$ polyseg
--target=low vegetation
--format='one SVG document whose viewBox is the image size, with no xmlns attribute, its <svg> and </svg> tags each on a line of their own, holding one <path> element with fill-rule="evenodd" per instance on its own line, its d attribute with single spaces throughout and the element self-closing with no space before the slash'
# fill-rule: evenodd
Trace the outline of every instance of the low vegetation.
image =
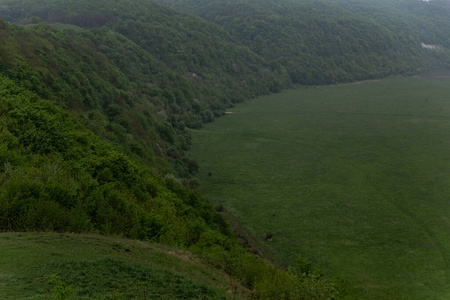
<svg viewBox="0 0 450 300">
<path fill-rule="evenodd" d="M 228 299 L 233 296 L 227 293 L 231 288 L 228 274 L 200 263 L 192 254 L 165 246 L 140 242 L 128 239 L 107 237 L 95 235 L 58 234 L 54 233 L 5 233 L 0 236 L 0 254 L 2 258 L 2 267 L 0 296 L 4 299 L 13 298 L 35 298 L 76 299 L 81 297 L 96 299 L 161 299 L 193 299 L 205 297 L 216 299 Z M 244 296 L 250 292 L 239 286 L 239 296 Z"/>
<path fill-rule="evenodd" d="M 410 299 L 446 299 L 450 288 L 448 281 L 448 250 L 450 246 L 447 236 L 449 210 L 447 206 L 449 155 L 447 150 L 449 145 L 449 76 L 446 81 L 425 79 L 413 78 L 394 78 L 351 85 L 338 85 L 290 90 L 277 95 L 261 97 L 238 106 L 230 114 L 198 131 L 193 131 L 192 158 L 198 160 L 201 167 L 199 177 L 203 193 L 210 199 L 232 213 L 278 260 L 290 265 L 300 256 L 312 262 L 326 274 L 340 274 L 366 291 L 365 297 L 378 299 L 399 293 Z M 272 234 L 272 242 L 265 241 L 267 232 Z"/>
</svg>

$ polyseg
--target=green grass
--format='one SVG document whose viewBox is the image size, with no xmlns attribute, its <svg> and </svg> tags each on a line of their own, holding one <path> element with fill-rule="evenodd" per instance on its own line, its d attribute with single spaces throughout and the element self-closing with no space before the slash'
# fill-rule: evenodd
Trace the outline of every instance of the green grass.
<svg viewBox="0 0 450 300">
<path fill-rule="evenodd" d="M 0 237 L 0 299 L 53 299 L 67 291 L 70 299 L 229 299 L 229 280 L 226 274 L 202 264 L 190 253 L 183 251 L 136 241 L 117 238 L 88 235 L 82 235 L 47 233 L 2 233 Z M 59 286 L 59 293 L 54 290 Z"/>
<path fill-rule="evenodd" d="M 264 233 L 273 232 L 273 243 L 262 241 L 280 262 L 292 263 L 297 256 L 302 256 L 330 274 L 339 274 L 361 287 L 369 297 L 379 298 L 387 293 L 404 295 L 409 299 L 450 299 L 450 100 L 450 82 L 415 78 L 392 78 L 357 85 L 341 85 L 301 88 L 255 99 L 239 105 L 229 114 L 193 134 L 192 157 L 200 162 L 201 170 L 199 177 L 204 194 L 217 204 L 222 204 L 257 237 Z"/>
</svg>

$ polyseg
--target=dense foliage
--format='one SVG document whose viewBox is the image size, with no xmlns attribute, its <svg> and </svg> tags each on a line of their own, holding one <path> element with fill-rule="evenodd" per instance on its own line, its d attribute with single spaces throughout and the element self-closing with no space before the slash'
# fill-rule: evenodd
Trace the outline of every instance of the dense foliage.
<svg viewBox="0 0 450 300">
<path fill-rule="evenodd" d="M 157 58 L 124 36 L 106 27 L 87 29 L 59 24 L 51 26 L 43 23 L 29 27 L 18 27 L 1 21 L 0 72 L 0 227 L 2 231 L 45 231 L 98 233 L 108 235 L 117 235 L 186 248 L 204 256 L 207 261 L 232 275 L 236 283 L 252 290 L 255 297 L 266 298 L 270 295 L 302 295 L 314 298 L 320 293 L 332 299 L 339 294 L 339 284 L 317 277 L 280 270 L 247 253 L 232 236 L 229 226 L 207 201 L 181 183 L 177 176 L 188 176 L 198 166 L 181 155 L 189 143 L 183 111 L 197 122 L 190 127 L 197 127 L 213 118 L 203 119 L 205 110 L 215 109 L 208 96 L 215 88 L 207 83 L 217 80 L 183 75 L 179 70 L 171 70 Z M 260 69 L 245 69 L 251 60 L 246 55 L 257 57 L 243 47 L 243 65 L 237 63 L 228 81 L 223 82 L 237 94 L 233 101 L 221 103 L 217 110 L 270 89 L 268 83 L 258 92 L 258 86 L 273 74 Z M 245 94 L 239 92 L 239 87 L 233 85 L 234 76 L 251 80 L 251 74 L 256 74 L 263 81 L 245 82 Z M 277 287 L 278 281 L 283 282 L 283 288 Z M 232 54 L 234 50 L 230 48 L 226 54 Z"/>
<path fill-rule="evenodd" d="M 208 230 L 214 230 L 230 237 L 230 230 L 221 217 L 211 209 L 209 204 L 195 193 L 178 185 L 173 179 L 164 179 L 155 175 L 146 167 L 138 164 L 125 155 L 117 151 L 86 129 L 72 117 L 50 102 L 41 99 L 33 93 L 27 91 L 2 76 L 0 80 L 1 130 L 1 145 L 0 164 L 1 168 L 0 215 L 0 227 L 4 230 L 50 230 L 76 232 L 97 232 L 105 234 L 118 234 L 133 238 L 155 241 L 181 246 L 187 246 L 197 243 L 204 232 L 209 237 Z"/>
<path fill-rule="evenodd" d="M 395 1 L 378 0 L 374 1 L 350 1 L 336 0 L 332 1 L 292 0 L 285 1 L 263 0 L 250 1 L 190 0 L 159 0 L 159 2 L 170 5 L 177 9 L 192 13 L 221 26 L 252 50 L 274 64 L 280 64 L 287 69 L 293 82 L 305 84 L 323 84 L 381 77 L 396 74 L 413 74 L 431 68 L 442 67 L 443 61 L 450 66 L 450 54 L 423 48 L 421 43 L 437 45 L 449 48 L 449 35 L 450 19 L 449 15 L 450 5 L 445 1 L 436 1 L 426 2 L 413 0 Z"/>
<path fill-rule="evenodd" d="M 203 255 L 211 263 L 233 275 L 239 283 L 254 291 L 256 297 L 264 299 L 285 297 L 319 299 L 337 297 L 341 292 L 340 282 L 326 280 L 314 273 L 306 274 L 296 271 L 281 270 L 245 252 L 232 237 L 229 226 L 220 215 L 211 208 L 209 203 L 203 199 L 195 192 L 183 187 L 171 178 L 164 179 L 152 173 L 148 167 L 139 164 L 131 158 L 113 149 L 109 143 L 102 141 L 74 118 L 52 103 L 41 99 L 34 93 L 26 90 L 5 77 L 0 76 L 0 167 L 0 228 L 4 231 L 32 231 L 91 232 L 118 235 L 187 248 Z"/>
<path fill-rule="evenodd" d="M 122 1 L 115 6 L 107 6 L 109 2 L 49 1 L 46 6 L 35 2 L 1 1 L 0 6 L 0 16 L 19 23 L 34 22 L 41 20 L 71 22 L 72 24 L 50 23 L 24 28 L 1 23 L 2 46 L 0 50 L 0 68 L 3 73 L 45 98 L 53 100 L 85 117 L 88 124 L 97 134 L 121 145 L 123 149 L 152 163 L 164 173 L 176 172 L 174 176 L 188 178 L 196 166 L 182 155 L 191 142 L 186 128 L 198 128 L 222 114 L 224 109 L 238 102 L 288 86 L 290 81 L 283 69 L 271 69 L 265 61 L 231 38 L 227 33 L 218 27 L 194 17 L 178 13 L 154 3 Z M 111 11 L 104 14 L 114 16 L 106 23 L 92 11 Z M 88 26 L 79 20 L 93 20 Z M 29 9 L 15 9 L 24 5 Z M 24 19 L 23 14 L 33 16 Z"/>
</svg>

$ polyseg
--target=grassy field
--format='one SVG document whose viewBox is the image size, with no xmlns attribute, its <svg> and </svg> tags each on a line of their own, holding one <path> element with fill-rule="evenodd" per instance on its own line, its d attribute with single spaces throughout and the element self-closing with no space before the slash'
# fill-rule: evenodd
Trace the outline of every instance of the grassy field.
<svg viewBox="0 0 450 300">
<path fill-rule="evenodd" d="M 405 295 L 407 299 L 450 299 L 450 81 L 414 78 L 392 78 L 356 84 L 301 88 L 255 99 L 239 105 L 222 118 L 198 131 L 193 131 L 192 157 L 200 162 L 201 169 L 199 178 L 204 194 L 217 204 L 221 204 L 235 216 L 256 238 L 265 233 L 273 233 L 273 242 L 260 241 L 282 262 L 290 264 L 298 255 L 304 257 L 330 274 L 340 274 L 365 290 L 368 297 L 378 298 L 387 293 Z"/>
<path fill-rule="evenodd" d="M 232 299 L 231 295 L 226 292 L 230 289 L 229 278 L 223 273 L 201 264 L 194 256 L 187 252 L 137 241 L 102 236 L 47 233 L 0 233 L 0 299 L 62 299 L 66 296 L 71 299 Z M 238 296 L 242 296 L 244 291 L 239 291 Z"/>
</svg>

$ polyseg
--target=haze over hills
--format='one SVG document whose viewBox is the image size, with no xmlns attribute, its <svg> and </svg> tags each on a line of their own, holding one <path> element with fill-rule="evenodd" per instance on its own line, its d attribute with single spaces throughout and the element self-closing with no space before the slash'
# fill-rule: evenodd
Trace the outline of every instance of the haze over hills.
<svg viewBox="0 0 450 300">
<path fill-rule="evenodd" d="M 162 0 L 158 3 L 146 0 L 100 1 L 72 0 L 0 0 L 0 230 L 5 231 L 52 231 L 116 235 L 188 249 L 198 254 L 208 263 L 225 271 L 250 294 L 263 299 L 282 297 L 336 298 L 350 292 L 339 280 L 331 280 L 300 259 L 289 271 L 277 268 L 243 251 L 251 243 L 244 237 L 238 242 L 223 216 L 195 191 L 198 164 L 185 156 L 192 140 L 188 129 L 196 129 L 222 115 L 227 108 L 251 98 L 289 88 L 296 84 L 326 84 L 376 78 L 392 75 L 407 75 L 450 66 L 449 1 L 331 1 L 238 1 Z"/>
<path fill-rule="evenodd" d="M 449 5 L 447 1 L 438 1 L 431 3 L 416 1 L 389 1 L 383 0 L 363 1 L 230 1 L 172 0 L 158 0 L 163 3 L 180 10 L 192 13 L 221 26 L 245 45 L 271 62 L 283 65 L 288 71 L 293 82 L 304 84 L 318 84 L 374 78 L 397 74 L 412 74 L 426 69 L 449 64 L 448 53 L 431 53 L 422 47 L 420 43 L 441 45 L 448 50 L 450 45 L 448 31 L 450 25 L 448 14 Z"/>
</svg>

